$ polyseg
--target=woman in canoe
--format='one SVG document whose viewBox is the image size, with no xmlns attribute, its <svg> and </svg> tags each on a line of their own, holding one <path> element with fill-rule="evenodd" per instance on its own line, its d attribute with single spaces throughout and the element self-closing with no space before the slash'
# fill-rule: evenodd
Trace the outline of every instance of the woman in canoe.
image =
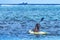
<svg viewBox="0 0 60 40">
<path fill-rule="evenodd" d="M 36 27 L 32 30 L 35 32 L 39 32 L 40 26 L 40 24 L 38 23 L 34 26 Z M 44 18 L 41 18 L 40 22 L 43 21 Z"/>
<path fill-rule="evenodd" d="M 29 30 L 29 33 L 37 35 L 35 36 L 39 36 L 38 32 L 40 32 L 40 26 L 41 28 L 40 22 L 43 21 L 44 17 L 43 19 L 42 17 L 39 23 L 36 23 L 35 28 L 34 28 L 31 30 Z M 36 33 L 34 33 L 34 32 L 35 32 Z"/>
<path fill-rule="evenodd" d="M 38 23 L 34 26 L 36 27 L 32 30 L 35 32 L 39 32 L 40 26 L 40 24 Z"/>
</svg>

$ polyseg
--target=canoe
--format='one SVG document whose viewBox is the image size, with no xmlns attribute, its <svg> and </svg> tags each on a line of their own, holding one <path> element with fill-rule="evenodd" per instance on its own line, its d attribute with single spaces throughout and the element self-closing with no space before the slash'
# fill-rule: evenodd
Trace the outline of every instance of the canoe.
<svg viewBox="0 0 60 40">
<path fill-rule="evenodd" d="M 38 32 L 34 32 L 31 30 L 29 30 L 29 33 L 32 34 L 37 34 L 44 35 L 48 33 L 46 32 L 41 32 L 43 31 Z"/>
</svg>

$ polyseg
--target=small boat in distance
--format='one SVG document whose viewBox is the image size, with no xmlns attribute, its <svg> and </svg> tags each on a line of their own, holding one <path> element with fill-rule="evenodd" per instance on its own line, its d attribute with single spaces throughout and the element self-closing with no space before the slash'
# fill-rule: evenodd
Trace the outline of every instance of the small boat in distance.
<svg viewBox="0 0 60 40">
<path fill-rule="evenodd" d="M 27 5 L 29 3 L 23 3 L 25 2 L 18 4 L 19 5 Z"/>
</svg>

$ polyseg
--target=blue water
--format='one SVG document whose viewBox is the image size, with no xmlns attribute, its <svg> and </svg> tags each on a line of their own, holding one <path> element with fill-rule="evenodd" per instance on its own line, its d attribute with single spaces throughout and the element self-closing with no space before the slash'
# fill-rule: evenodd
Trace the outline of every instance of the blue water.
<svg viewBox="0 0 60 40">
<path fill-rule="evenodd" d="M 0 5 L 0 40 L 60 40 L 60 5 Z M 34 36 L 36 35 L 30 34 L 29 35 L 28 31 L 34 28 L 36 23 L 40 23 L 41 25 L 41 29 L 40 30 L 48 33 L 48 35 L 39 35 L 39 37 Z M 41 23 L 40 21 L 43 16 L 44 19 Z"/>
</svg>

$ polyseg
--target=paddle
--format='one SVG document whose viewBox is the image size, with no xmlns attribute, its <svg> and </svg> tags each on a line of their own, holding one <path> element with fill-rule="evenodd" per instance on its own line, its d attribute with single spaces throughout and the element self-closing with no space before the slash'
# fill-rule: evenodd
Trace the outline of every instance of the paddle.
<svg viewBox="0 0 60 40">
<path fill-rule="evenodd" d="M 44 17 L 42 17 L 40 21 L 38 23 L 42 22 L 44 19 Z"/>
<path fill-rule="evenodd" d="M 45 20 L 43 19 L 45 18 L 41 18 L 41 21 Z"/>
</svg>

